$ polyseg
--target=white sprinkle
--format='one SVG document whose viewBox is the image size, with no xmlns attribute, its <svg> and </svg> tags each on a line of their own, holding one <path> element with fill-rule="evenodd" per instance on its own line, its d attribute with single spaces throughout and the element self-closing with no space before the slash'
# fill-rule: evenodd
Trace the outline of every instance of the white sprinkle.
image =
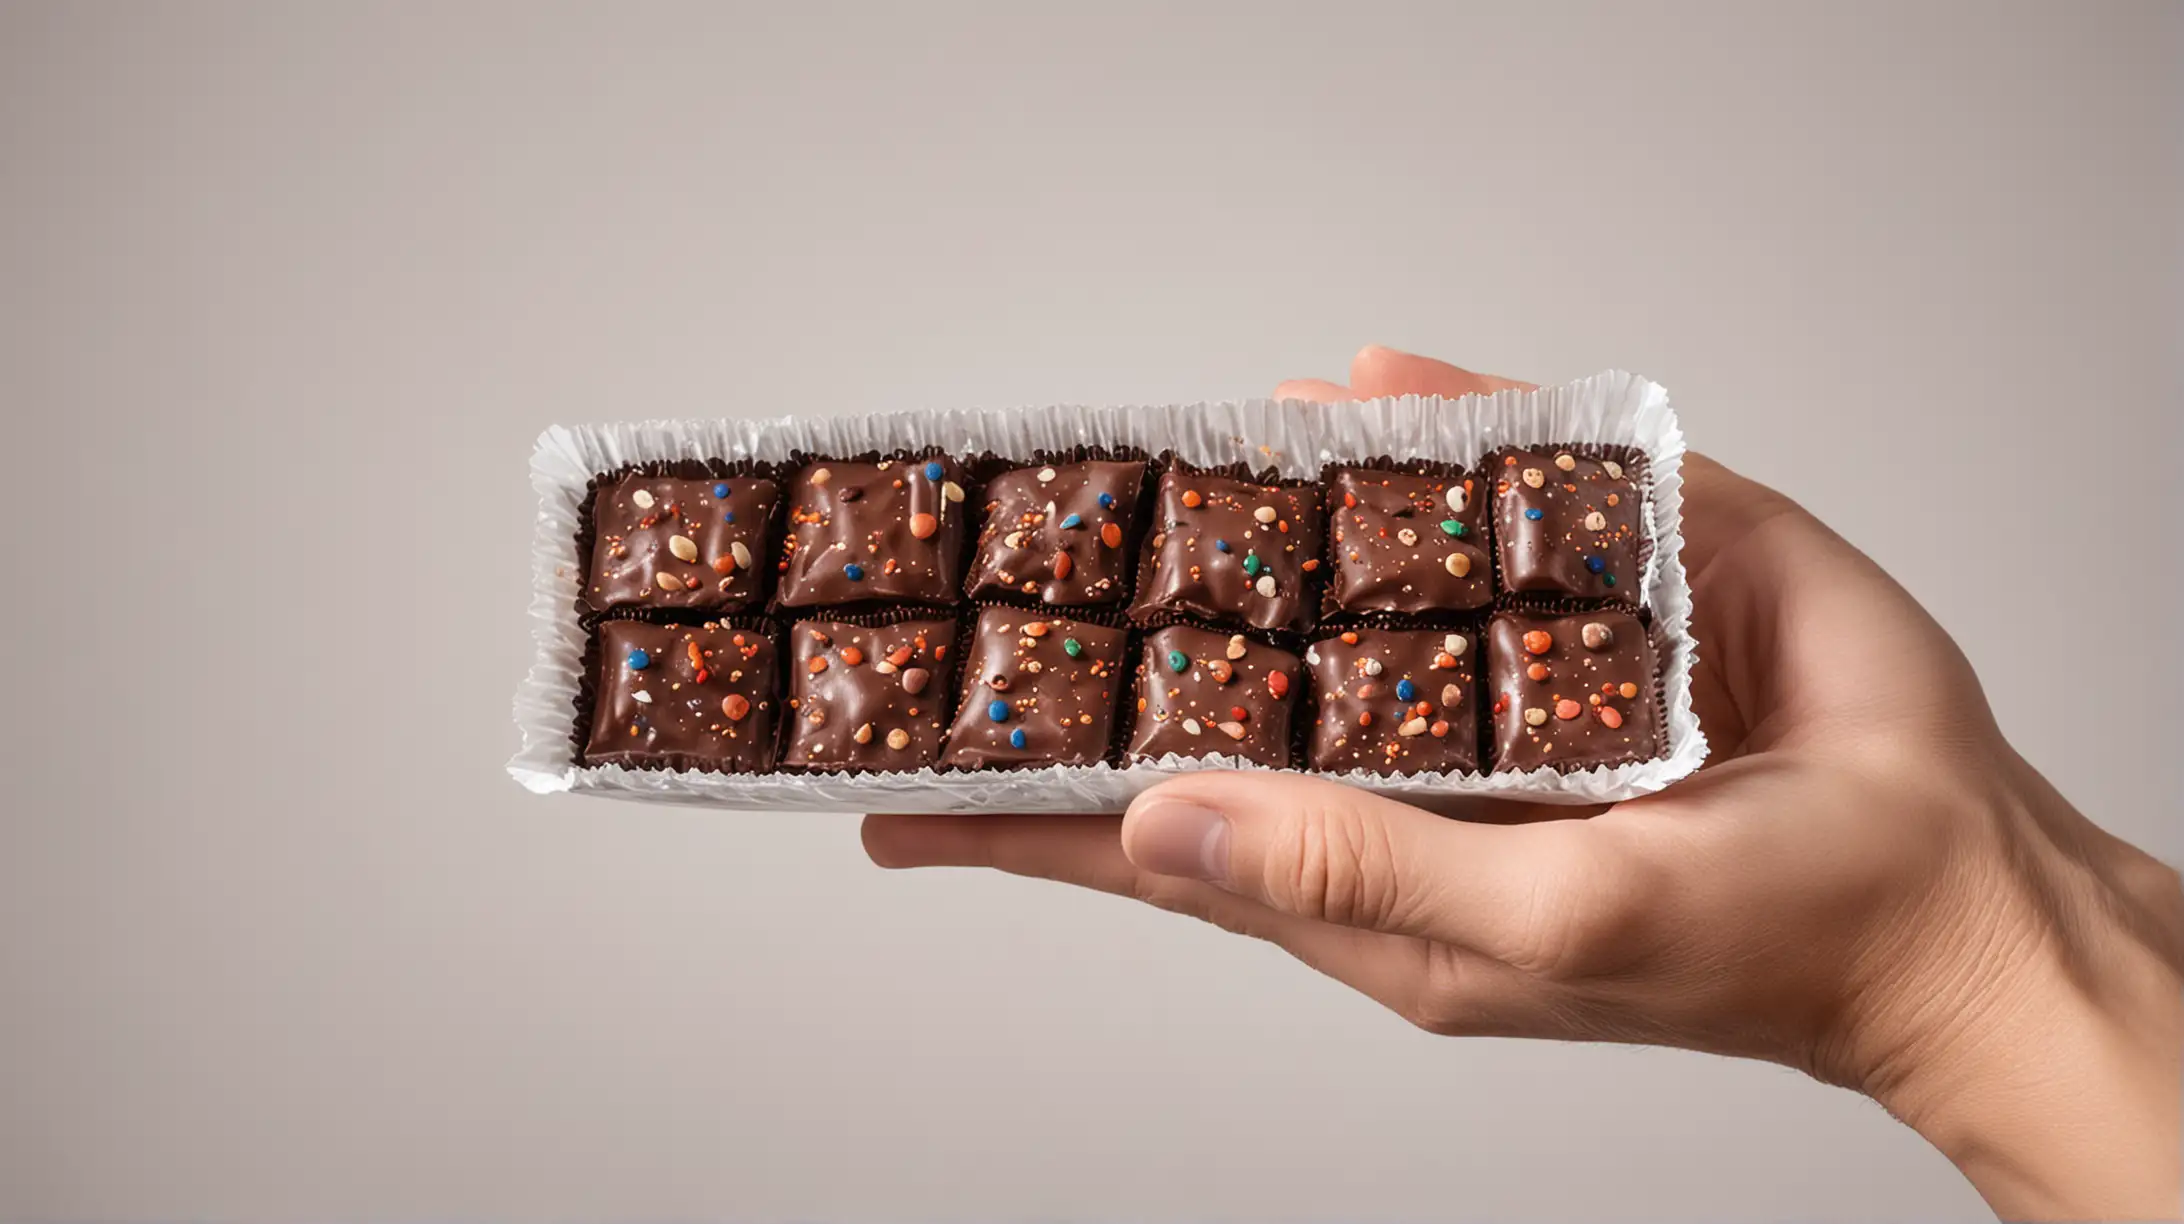
<svg viewBox="0 0 2184 1224">
<path fill-rule="evenodd" d="M 655 499 L 649 491 L 644 489 L 638 489 L 632 493 L 631 498 L 632 503 L 641 509 L 650 509 L 655 503 Z"/>
<path fill-rule="evenodd" d="M 1278 513 L 1273 506 L 1263 505 L 1254 510 L 1254 517 L 1259 523 L 1270 524 L 1276 521 Z"/>
<path fill-rule="evenodd" d="M 1255 589 L 1259 595 L 1270 598 L 1276 595 L 1277 587 L 1274 577 L 1270 574 L 1261 573 L 1255 584 Z"/>
<path fill-rule="evenodd" d="M 1406 527 L 1398 530 L 1397 537 L 1400 544 L 1406 546 L 1411 546 L 1417 544 L 1418 536 L 1415 530 Z"/>
<path fill-rule="evenodd" d="M 649 692 L 644 690 L 636 690 L 631 695 L 633 700 L 642 704 L 650 704 L 653 700 Z"/>
<path fill-rule="evenodd" d="M 1467 509 L 1468 495 L 1463 485 L 1459 483 L 1451 486 L 1446 493 L 1446 500 L 1451 510 L 1459 513 Z"/>
<path fill-rule="evenodd" d="M 1037 474 L 1037 479 L 1042 483 L 1049 483 L 1056 479 L 1057 473 L 1055 469 L 1051 467 L 1043 467 Z"/>
<path fill-rule="evenodd" d="M 1320 659 L 1315 645 L 1308 647 L 1305 658 L 1307 663 L 1314 666 L 1318 666 Z"/>
<path fill-rule="evenodd" d="M 1602 466 L 1610 477 L 1614 479 L 1621 479 L 1624 474 L 1624 470 L 1618 462 L 1611 460 L 1602 460 Z"/>
<path fill-rule="evenodd" d="M 1461 634 L 1451 633 L 1444 638 L 1444 650 L 1452 656 L 1460 658 L 1468 647 L 1468 640 Z"/>
<path fill-rule="evenodd" d="M 1380 676 L 1384 670 L 1384 664 L 1375 657 L 1367 657 L 1360 662 L 1361 671 L 1368 676 Z"/>
<path fill-rule="evenodd" d="M 1182 726 L 1186 733 L 1195 736 L 1202 734 L 1202 725 L 1194 718 L 1187 718 L 1183 721 Z"/>
</svg>

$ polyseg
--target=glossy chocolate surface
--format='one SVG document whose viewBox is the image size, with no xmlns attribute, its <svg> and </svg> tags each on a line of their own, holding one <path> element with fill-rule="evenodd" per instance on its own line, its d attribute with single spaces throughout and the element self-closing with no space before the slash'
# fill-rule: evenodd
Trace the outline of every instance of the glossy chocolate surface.
<svg viewBox="0 0 2184 1224">
<path fill-rule="evenodd" d="M 1187 757 L 1233 755 L 1276 768 L 1291 765 L 1291 704 L 1299 698 L 1304 682 L 1300 660 L 1292 653 L 1227 633 L 1176 624 L 1145 635 L 1137 679 L 1138 706 L 1129 747 L 1129 756 L 1153 760 L 1170 753 Z"/>
<path fill-rule="evenodd" d="M 1002 592 L 1035 597 L 1050 605 L 1094 605 L 1121 602 L 1130 597 L 1133 522 L 1146 469 L 1143 463 L 1094 461 L 1021 468 L 1000 475 L 986 485 L 983 524 L 967 582 L 968 595 L 977 598 Z"/>
<path fill-rule="evenodd" d="M 783 607 L 807 607 L 883 601 L 943 604 L 956 600 L 968 516 L 961 471 L 952 458 L 868 462 L 818 461 L 800 470 L 789 484 L 789 522 L 778 601 Z"/>
<path fill-rule="evenodd" d="M 955 692 L 954 620 L 908 620 L 876 628 L 826 621 L 800 621 L 791 628 L 788 641 L 789 739 L 783 754 L 783 764 L 825 770 L 909 771 L 936 763 Z"/>
<path fill-rule="evenodd" d="M 1092 764 L 1104 759 L 1112 739 L 1115 710 L 1129 679 L 1125 664 L 1126 634 L 1123 630 L 1018 609 L 990 607 L 980 614 L 965 663 L 964 690 L 942 762 L 964 768 Z"/>
<path fill-rule="evenodd" d="M 1314 609 L 1310 575 L 1321 567 L 1322 521 L 1318 488 L 1270 487 L 1170 468 L 1162 477 L 1139 583 L 1140 595 L 1130 611 L 1137 617 L 1166 612 L 1267 629 L 1301 629 L 1309 625 Z"/>
<path fill-rule="evenodd" d="M 1306 663 L 1315 679 L 1316 713 L 1309 751 L 1311 769 L 1326 771 L 1366 770 L 1383 774 L 1476 771 L 1478 762 L 1476 661 L 1479 652 L 1469 633 L 1440 630 L 1359 630 L 1315 642 L 1306 652 Z"/>
<path fill-rule="evenodd" d="M 701 770 L 765 771 L 773 765 L 778 691 L 776 645 L 768 634 L 710 624 L 703 626 L 654 625 L 635 621 L 609 621 L 601 626 L 597 695 L 584 763 Z"/>
<path fill-rule="evenodd" d="M 1629 614 L 1605 610 L 1564 616 L 1497 613 L 1488 629 L 1488 694 L 1496 752 L 1495 771 L 1522 771 L 1541 767 L 1580 768 L 1652 758 L 1658 750 L 1654 697 L 1654 652 L 1644 626 Z"/>
<path fill-rule="evenodd" d="M 1489 499 L 1483 480 L 1472 472 L 1460 477 L 1432 477 L 1364 469 L 1339 469 L 1328 487 L 1332 558 L 1331 601 L 1346 612 L 1383 611 L 1405 613 L 1476 609 L 1490 603 L 1494 592 L 1486 526 Z"/>
<path fill-rule="evenodd" d="M 593 504 L 595 544 L 583 600 L 590 608 L 647 607 L 738 609 L 751 605 L 763 590 L 763 568 L 768 561 L 768 531 L 779 490 L 772 480 L 749 477 L 721 479 L 682 479 L 632 474 L 597 489 Z"/>
<path fill-rule="evenodd" d="M 1557 448 L 1499 452 L 1488 461 L 1495 480 L 1495 534 L 1504 588 L 1514 592 L 1612 599 L 1636 605 L 1641 595 L 1641 495 L 1635 483 L 1619 461 L 1587 459 Z"/>
</svg>

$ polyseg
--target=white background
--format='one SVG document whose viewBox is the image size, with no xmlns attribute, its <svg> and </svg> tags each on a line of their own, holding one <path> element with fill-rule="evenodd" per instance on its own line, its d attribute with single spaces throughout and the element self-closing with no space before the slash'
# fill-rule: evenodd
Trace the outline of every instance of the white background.
<svg viewBox="0 0 2184 1224">
<path fill-rule="evenodd" d="M 1776 1068 L 1666 1052 L 1428 1038 L 1264 947 L 1114 899 L 974 873 L 881 874 L 858 852 L 854 817 L 737 815 L 527 795 L 506 778 L 509 694 L 525 663 L 530 440 L 556 420 L 1249 397 L 1382 341 L 1545 382 L 1620 365 L 1669 385 L 1695 447 L 1793 493 L 1893 571 L 1965 645 L 2007 730 L 2062 789 L 2111 830 L 2177 858 L 2177 434 L 2184 11 L 2165 3 L 1968 3 L 1419 5 L 21 4 L 0 6 L 0 402 L 6 414 L 4 800 L 0 800 L 0 1218 L 318 1218 L 1975 1219 L 1981 1204 L 1946 1162 L 1870 1104 Z"/>
</svg>

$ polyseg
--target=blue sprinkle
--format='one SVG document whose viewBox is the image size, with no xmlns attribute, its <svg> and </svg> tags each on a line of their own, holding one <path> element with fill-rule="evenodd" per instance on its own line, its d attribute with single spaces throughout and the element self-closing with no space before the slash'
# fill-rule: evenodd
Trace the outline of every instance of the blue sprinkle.
<svg viewBox="0 0 2184 1224">
<path fill-rule="evenodd" d="M 1605 568 L 1605 563 L 1603 559 L 1597 556 L 1586 556 L 1583 562 L 1589 571 L 1597 574 L 1602 572 Z"/>
<path fill-rule="evenodd" d="M 1098 495 L 1098 504 L 1104 509 L 1113 507 L 1115 503 L 1115 498 L 1111 493 L 1103 492 Z"/>
<path fill-rule="evenodd" d="M 861 581 L 864 576 L 864 569 L 858 564 L 853 562 L 845 565 L 843 573 L 850 581 Z"/>
<path fill-rule="evenodd" d="M 1537 521 L 1543 518 L 1543 511 L 1538 508 L 1528 508 L 1523 512 L 1527 520 Z"/>
<path fill-rule="evenodd" d="M 628 667 L 632 670 L 642 670 L 649 666 L 651 659 L 648 652 L 640 648 L 631 649 L 627 657 Z"/>
<path fill-rule="evenodd" d="M 1083 525 L 1081 516 L 1073 513 L 1064 518 L 1060 524 L 1061 529 L 1074 529 L 1079 528 Z"/>
<path fill-rule="evenodd" d="M 724 511 L 722 517 L 724 523 L 731 524 L 735 523 L 735 517 L 732 511 Z"/>
<path fill-rule="evenodd" d="M 1414 700 L 1416 696 L 1416 687 L 1410 679 L 1406 678 L 1398 681 L 1395 690 L 1396 695 L 1399 700 L 1407 702 Z"/>
<path fill-rule="evenodd" d="M 942 464 L 937 461 L 928 461 L 923 468 L 926 479 L 937 482 L 942 479 L 945 470 Z"/>
<path fill-rule="evenodd" d="M 1215 547 L 1219 552 L 1226 553 L 1231 551 L 1230 546 L 1226 540 L 1220 539 L 1215 540 Z"/>
<path fill-rule="evenodd" d="M 716 483 L 713 487 L 713 495 L 716 500 L 724 500 L 730 496 L 730 486 L 725 483 Z"/>
<path fill-rule="evenodd" d="M 1022 749 L 1026 747 L 1028 738 L 1025 731 L 1020 727 L 1011 731 L 1009 741 L 1011 748 Z"/>
<path fill-rule="evenodd" d="M 1005 700 L 996 699 L 989 704 L 987 712 L 991 721 L 998 723 L 1007 721 L 1010 713 L 1010 707 Z"/>
</svg>

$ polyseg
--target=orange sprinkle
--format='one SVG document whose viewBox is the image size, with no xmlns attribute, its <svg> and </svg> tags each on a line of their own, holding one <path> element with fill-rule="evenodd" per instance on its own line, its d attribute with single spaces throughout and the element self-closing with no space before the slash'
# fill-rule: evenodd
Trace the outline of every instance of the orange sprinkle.
<svg viewBox="0 0 2184 1224">
<path fill-rule="evenodd" d="M 1345 631 L 1340 636 L 1341 640 L 1346 644 L 1355 645 L 1358 640 L 1358 636 L 1355 632 Z"/>
<path fill-rule="evenodd" d="M 822 656 L 815 656 L 809 660 L 808 671 L 814 675 L 824 672 L 828 666 L 827 660 Z"/>
<path fill-rule="evenodd" d="M 854 645 L 845 645 L 839 652 L 842 662 L 850 666 L 855 666 L 861 664 L 864 658 L 862 650 Z"/>
<path fill-rule="evenodd" d="M 1582 708 L 1576 701 L 1564 699 L 1557 702 L 1554 712 L 1557 718 L 1565 721 L 1577 718 L 1582 713 Z"/>
<path fill-rule="evenodd" d="M 1301 570 L 1308 573 L 1316 570 L 1321 562 L 1316 558 L 1309 558 L 1301 563 Z"/>
<path fill-rule="evenodd" d="M 1203 500 L 1200 494 L 1195 490 L 1185 490 L 1181 496 L 1182 504 L 1188 508 L 1196 508 L 1200 506 Z"/>
<path fill-rule="evenodd" d="M 1437 738 L 1445 738 L 1450 729 L 1450 724 L 1444 720 L 1436 720 L 1429 726 L 1429 733 Z"/>
<path fill-rule="evenodd" d="M 1045 636 L 1048 631 L 1049 627 L 1044 621 L 1033 621 L 1025 624 L 1022 628 L 1022 632 L 1027 636 L 1037 638 Z"/>
<path fill-rule="evenodd" d="M 1527 669 L 1527 677 L 1534 681 L 1545 681 L 1551 674 L 1550 669 L 1540 662 L 1533 662 Z"/>
<path fill-rule="evenodd" d="M 1598 711 L 1601 722 L 1611 730 L 1620 728 L 1623 722 L 1623 716 L 1612 707 L 1603 707 Z"/>
<path fill-rule="evenodd" d="M 1065 551 L 1058 551 L 1053 560 L 1052 566 L 1054 575 L 1057 580 L 1067 579 L 1073 568 L 1073 560 Z"/>
<path fill-rule="evenodd" d="M 1543 630 L 1534 629 L 1523 634 L 1522 645 L 1527 652 L 1533 654 L 1543 654 L 1552 648 L 1553 640 L 1550 634 Z"/>
<path fill-rule="evenodd" d="M 1122 532 L 1118 525 L 1113 522 L 1104 523 L 1101 529 L 1101 537 L 1103 544 L 1111 548 L 1119 547 L 1122 542 Z"/>
<path fill-rule="evenodd" d="M 1358 718 L 1358 725 L 1361 727 L 1369 727 L 1372 721 L 1372 716 L 1370 711 L 1360 711 Z"/>
<path fill-rule="evenodd" d="M 1635 698 L 1639 691 L 1637 684 L 1630 682 L 1624 682 L 1618 689 L 1619 694 L 1626 699 Z"/>
</svg>

